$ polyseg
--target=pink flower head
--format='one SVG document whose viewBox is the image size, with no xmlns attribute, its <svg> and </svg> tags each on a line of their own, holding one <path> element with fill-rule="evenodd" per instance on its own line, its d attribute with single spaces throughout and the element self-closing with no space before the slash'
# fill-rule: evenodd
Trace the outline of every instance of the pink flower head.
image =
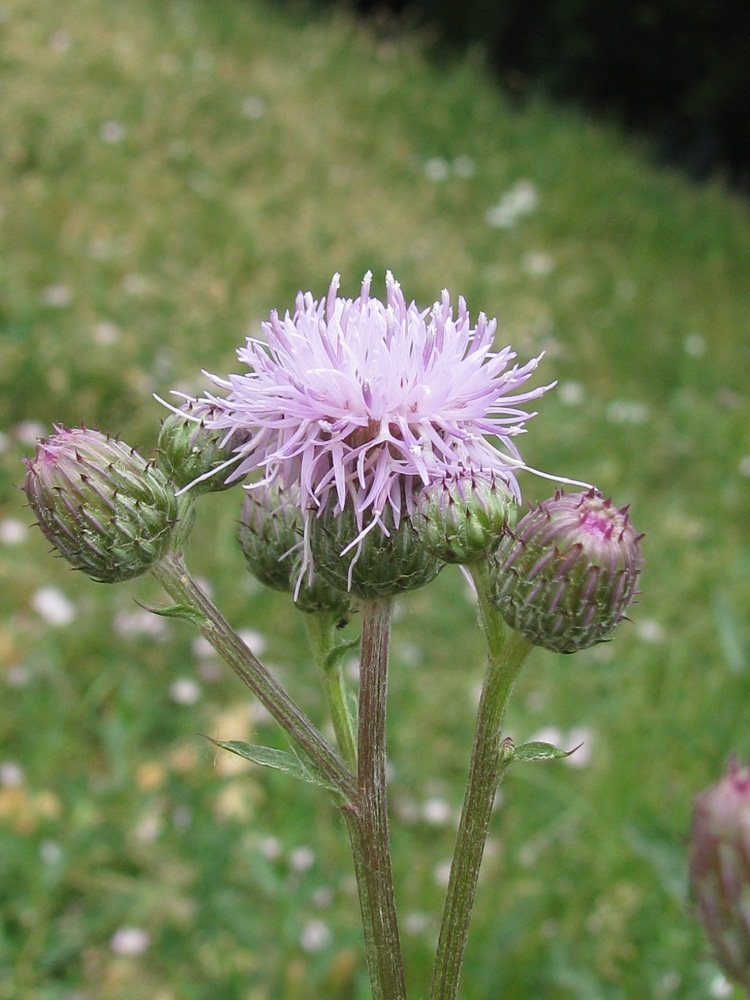
<svg viewBox="0 0 750 1000">
<path fill-rule="evenodd" d="M 299 488 L 306 537 L 311 518 L 330 501 L 339 512 L 348 504 L 354 511 L 359 532 L 352 549 L 376 526 L 388 534 L 381 517 L 389 505 L 397 528 L 402 516 L 412 514 L 417 488 L 461 471 L 489 472 L 506 484 L 513 496 L 521 499 L 514 473 L 524 466 L 514 442 L 529 415 L 520 406 L 542 395 L 550 386 L 519 392 L 534 371 L 540 358 L 508 367 L 516 356 L 510 347 L 492 350 L 496 322 L 481 314 L 473 327 L 463 297 L 455 310 L 447 290 L 428 311 L 406 302 L 400 286 L 388 271 L 385 302 L 370 296 L 371 272 L 366 273 L 358 299 L 339 298 L 339 274 L 334 275 L 327 298 L 316 301 L 309 292 L 297 294 L 295 315 L 273 313 L 263 326 L 266 342 L 250 338 L 237 357 L 251 369 L 248 374 L 209 377 L 229 394 L 224 398 L 210 398 L 216 408 L 212 425 L 232 433 L 250 430 L 253 435 L 238 448 L 232 479 L 262 469 L 264 484 Z"/>
</svg>

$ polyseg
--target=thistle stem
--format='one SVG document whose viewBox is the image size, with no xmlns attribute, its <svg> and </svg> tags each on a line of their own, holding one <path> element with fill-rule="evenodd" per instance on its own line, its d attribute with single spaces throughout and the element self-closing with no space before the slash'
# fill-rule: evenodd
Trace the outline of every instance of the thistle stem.
<svg viewBox="0 0 750 1000">
<path fill-rule="evenodd" d="M 502 738 L 502 724 L 506 706 L 519 672 L 532 646 L 518 632 L 510 631 L 506 638 L 506 628 L 499 613 L 487 600 L 487 579 L 482 567 L 471 568 L 478 595 L 480 621 L 488 646 L 488 665 L 479 705 L 467 785 L 444 907 L 429 1000 L 455 1000 L 468 934 L 470 919 L 495 796 L 499 783 L 510 762 L 511 744 Z"/>
<path fill-rule="evenodd" d="M 342 672 L 342 654 L 349 644 L 336 645 L 336 626 L 339 616 L 326 611 L 316 613 L 304 615 L 308 637 L 319 672 L 323 689 L 340 752 L 352 772 L 356 772 L 357 762 L 357 741 L 355 725 L 349 705 L 349 696 Z"/>
<path fill-rule="evenodd" d="M 286 732 L 335 785 L 340 791 L 345 801 L 356 801 L 357 789 L 353 774 L 337 751 L 326 739 L 260 662 L 229 624 L 187 570 L 181 553 L 171 552 L 153 567 L 152 572 L 178 606 L 187 608 L 203 635 L 256 696 Z"/>
<path fill-rule="evenodd" d="M 347 818 L 360 897 L 368 964 L 374 1000 L 407 1000 L 396 915 L 388 830 L 386 770 L 386 714 L 388 658 L 392 601 L 388 599 L 362 602 L 363 624 L 361 645 L 357 780 L 359 809 L 348 813 Z"/>
</svg>

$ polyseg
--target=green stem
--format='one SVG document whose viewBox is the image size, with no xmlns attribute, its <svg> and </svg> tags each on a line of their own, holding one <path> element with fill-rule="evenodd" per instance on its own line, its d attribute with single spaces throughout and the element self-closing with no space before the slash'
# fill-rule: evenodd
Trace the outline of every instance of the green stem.
<svg viewBox="0 0 750 1000">
<path fill-rule="evenodd" d="M 361 646 L 357 776 L 359 809 L 348 813 L 347 818 L 360 896 L 367 958 L 374 1000 L 407 1000 L 396 915 L 388 830 L 386 768 L 386 714 L 388 658 L 392 601 L 387 599 L 362 602 L 363 624 Z"/>
<path fill-rule="evenodd" d="M 357 766 L 357 747 L 355 726 L 349 706 L 349 697 L 342 672 L 342 654 L 348 644 L 338 645 L 336 641 L 336 626 L 340 616 L 323 611 L 304 615 L 309 640 L 318 669 L 340 752 L 350 769 L 354 772 Z"/>
<path fill-rule="evenodd" d="M 510 762 L 509 745 L 502 737 L 502 724 L 506 706 L 519 672 L 532 646 L 518 632 L 510 631 L 506 637 L 506 628 L 499 614 L 488 601 L 486 575 L 480 567 L 472 568 L 479 601 L 480 622 L 487 640 L 488 664 L 478 711 L 468 780 L 445 902 L 429 1000 L 455 1000 L 468 934 L 470 918 L 494 800 L 498 785 Z"/>
<path fill-rule="evenodd" d="M 226 661 L 287 733 L 334 783 L 346 800 L 356 802 L 358 793 L 353 774 L 337 751 L 325 738 L 248 648 L 188 572 L 181 554 L 173 551 L 154 566 L 152 572 L 179 607 L 187 607 L 203 635 Z"/>
</svg>

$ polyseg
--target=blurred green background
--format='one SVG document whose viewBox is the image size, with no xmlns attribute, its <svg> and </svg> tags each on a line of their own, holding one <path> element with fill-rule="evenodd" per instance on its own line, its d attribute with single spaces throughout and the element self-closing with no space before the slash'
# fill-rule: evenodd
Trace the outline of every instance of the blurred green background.
<svg viewBox="0 0 750 1000">
<path fill-rule="evenodd" d="M 530 466 L 592 482 L 624 505 L 646 536 L 642 599 L 612 642 L 571 658 L 535 652 L 521 679 L 507 722 L 516 741 L 541 735 L 583 748 L 566 763 L 516 767 L 502 788 L 483 871 L 461 990 L 461 1000 L 617 1000 L 729 996 L 689 909 L 684 842 L 694 794 L 717 778 L 730 752 L 748 757 L 750 501 L 750 210 L 717 183 L 701 186 L 650 166 L 645 151 L 599 123 L 541 101 L 512 111 L 492 85 L 477 53 L 441 63 L 427 58 L 418 37 L 358 23 L 346 15 L 249 1 L 5 0 L 0 8 L 0 428 L 0 1000 L 367 1000 L 368 990 L 345 830 L 322 794 L 218 753 L 199 735 L 282 744 L 267 718 L 184 624 L 155 619 L 137 605 L 162 598 L 149 579 L 111 588 L 92 584 L 52 558 L 17 489 L 36 438 L 57 423 L 96 425 L 150 452 L 164 411 L 151 396 L 207 388 L 201 370 L 238 371 L 234 352 L 274 307 L 289 308 L 299 287 L 324 295 L 333 271 L 341 271 L 343 293 L 356 295 L 364 270 L 393 270 L 408 297 L 427 307 L 444 287 L 500 321 L 499 346 L 512 342 L 521 360 L 546 350 L 539 378 L 557 381 L 521 445 Z M 460 574 L 446 569 L 433 585 L 402 600 L 395 629 L 390 708 L 394 861 L 409 981 L 415 1000 L 425 996 L 483 665 L 474 609 Z M 296 612 L 247 578 L 235 539 L 240 497 L 231 491 L 203 499 L 188 558 L 227 615 L 321 724 L 322 704 Z M 551 484 L 526 473 L 521 486 L 530 501 L 550 494 Z"/>
</svg>

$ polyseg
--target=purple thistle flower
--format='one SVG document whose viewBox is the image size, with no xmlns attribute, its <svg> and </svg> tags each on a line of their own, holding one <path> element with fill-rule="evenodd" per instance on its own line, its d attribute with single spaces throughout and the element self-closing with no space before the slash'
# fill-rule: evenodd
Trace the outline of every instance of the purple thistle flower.
<svg viewBox="0 0 750 1000">
<path fill-rule="evenodd" d="M 370 297 L 371 272 L 367 272 L 356 300 L 338 298 L 339 275 L 334 275 L 326 300 L 315 301 L 310 292 L 297 294 L 295 315 L 273 313 L 263 328 L 267 343 L 251 338 L 237 356 L 251 372 L 227 377 L 208 376 L 227 393 L 226 398 L 209 397 L 215 409 L 211 426 L 229 431 L 252 431 L 252 436 L 238 448 L 232 480 L 262 469 L 264 484 L 299 489 L 307 542 L 311 518 L 332 499 L 337 513 L 348 507 L 354 511 L 358 533 L 347 549 L 359 550 L 363 537 L 375 527 L 388 534 L 382 514 L 389 506 L 396 529 L 402 517 L 412 515 L 418 488 L 466 470 L 495 475 L 517 500 L 521 497 L 514 473 L 524 465 L 514 441 L 530 415 L 519 407 L 543 394 L 551 385 L 519 392 L 536 368 L 540 358 L 508 367 L 516 356 L 510 347 L 492 350 L 496 322 L 481 314 L 473 327 L 463 297 L 454 312 L 447 290 L 429 311 L 407 303 L 391 272 L 386 273 L 386 302 Z"/>
</svg>

